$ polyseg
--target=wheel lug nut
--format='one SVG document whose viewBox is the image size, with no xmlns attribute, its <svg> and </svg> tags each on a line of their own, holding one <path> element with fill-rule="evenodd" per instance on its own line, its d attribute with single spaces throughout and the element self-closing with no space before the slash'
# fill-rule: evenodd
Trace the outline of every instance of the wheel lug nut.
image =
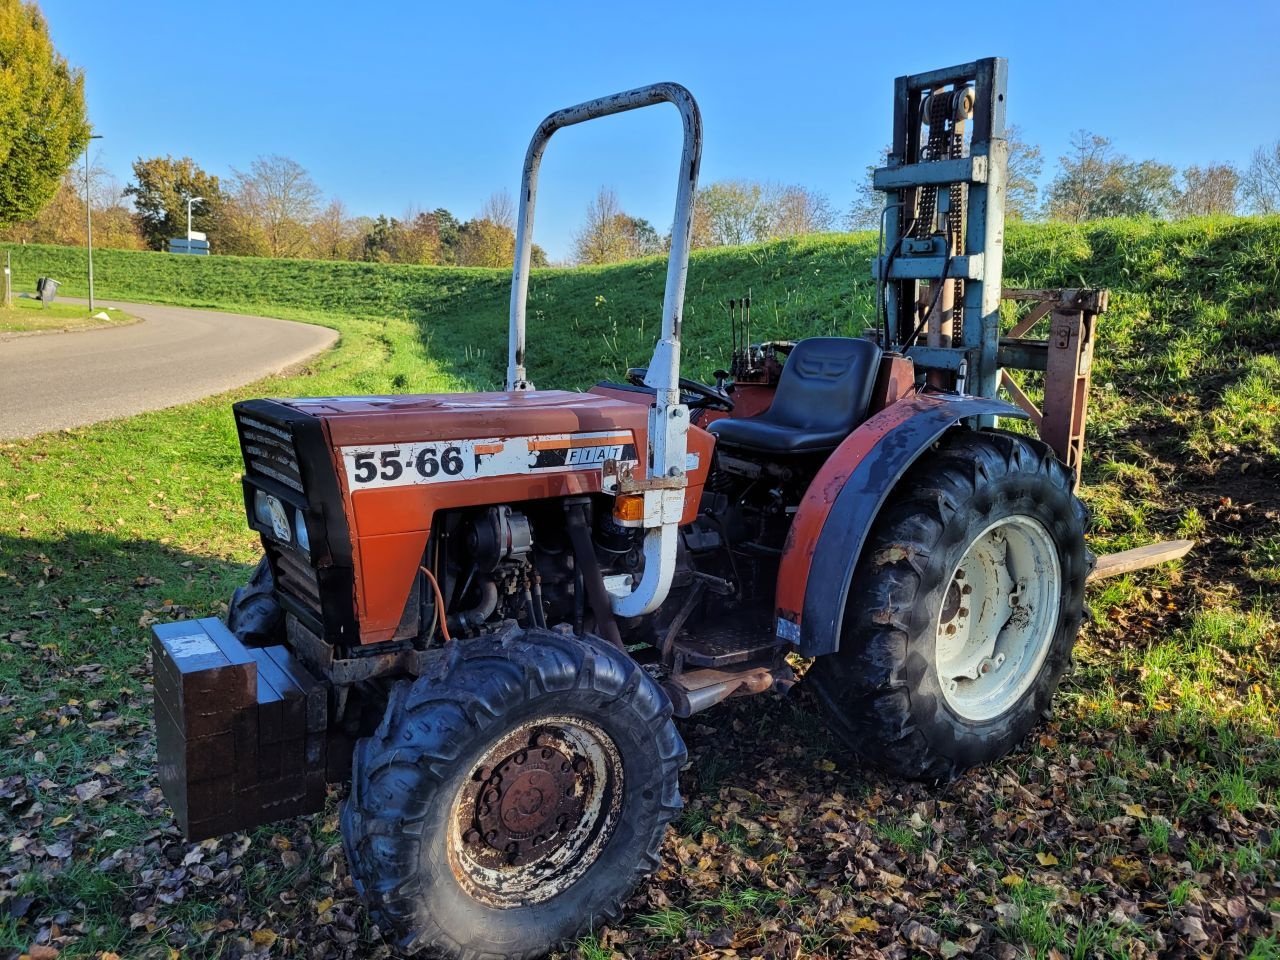
<svg viewBox="0 0 1280 960">
<path fill-rule="evenodd" d="M 526 762 L 527 758 L 527 751 L 521 750 L 515 754 L 514 760 L 518 764 L 522 764 Z"/>
<path fill-rule="evenodd" d="M 578 758 L 573 763 L 573 771 L 580 774 L 586 770 L 588 765 L 586 760 L 583 758 Z"/>
<path fill-rule="evenodd" d="M 497 839 L 497 830 L 490 830 L 484 835 L 484 839 L 491 844 Z"/>
<path fill-rule="evenodd" d="M 955 624 L 949 624 L 946 629 L 946 633 L 949 635 L 955 634 L 956 628 Z"/>
<path fill-rule="evenodd" d="M 567 760 L 561 764 L 561 768 L 562 772 L 568 772 L 572 769 L 571 765 Z"/>
<path fill-rule="evenodd" d="M 954 579 L 959 580 L 965 579 L 965 571 L 962 569 L 958 569 L 955 574 Z"/>
<path fill-rule="evenodd" d="M 551 758 L 553 753 L 552 749 L 546 748 L 542 748 L 541 755 L 542 759 L 547 760 Z"/>
<path fill-rule="evenodd" d="M 476 770 L 475 779 L 482 781 L 489 779 L 492 773 L 492 767 L 484 766 Z"/>
<path fill-rule="evenodd" d="M 484 818 L 489 816 L 491 812 L 491 807 L 486 804 L 479 805 L 478 813 L 481 818 Z"/>
<path fill-rule="evenodd" d="M 961 607 L 958 612 L 960 617 L 967 617 L 970 612 L 968 608 Z"/>
<path fill-rule="evenodd" d="M 485 795 L 484 800 L 486 804 L 492 804 L 498 801 L 499 795 L 497 790 L 490 789 Z"/>
<path fill-rule="evenodd" d="M 470 844 L 479 841 L 480 837 L 480 833 L 474 829 L 470 829 L 464 836 L 464 841 Z"/>
<path fill-rule="evenodd" d="M 972 585 L 965 584 L 961 590 L 962 595 L 967 596 L 972 593 Z"/>
</svg>

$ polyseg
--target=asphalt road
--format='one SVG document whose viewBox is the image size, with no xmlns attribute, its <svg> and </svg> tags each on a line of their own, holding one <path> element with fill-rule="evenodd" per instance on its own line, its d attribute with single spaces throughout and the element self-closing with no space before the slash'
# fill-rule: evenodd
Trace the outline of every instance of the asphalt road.
<svg viewBox="0 0 1280 960">
<path fill-rule="evenodd" d="M 331 345 L 338 338 L 334 330 L 290 321 L 176 307 L 100 301 L 101 305 L 118 307 L 142 320 L 130 326 L 0 339 L 0 439 L 12 439 L 182 404 L 240 386 L 295 365 Z"/>
</svg>

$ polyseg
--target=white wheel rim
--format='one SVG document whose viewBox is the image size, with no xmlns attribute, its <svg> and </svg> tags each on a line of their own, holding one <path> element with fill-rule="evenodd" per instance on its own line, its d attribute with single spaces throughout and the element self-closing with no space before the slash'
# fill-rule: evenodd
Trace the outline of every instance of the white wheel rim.
<svg viewBox="0 0 1280 960">
<path fill-rule="evenodd" d="M 1061 566 L 1056 545 L 1047 528 L 1035 518 L 1023 515 L 1002 518 L 988 525 L 971 542 L 947 582 L 937 626 L 935 667 L 944 699 L 953 712 L 970 721 L 984 721 L 999 716 L 1014 706 L 1034 683 L 1049 652 L 1058 623 L 1061 598 Z"/>
<path fill-rule="evenodd" d="M 472 766 L 455 797 L 447 844 L 451 872 L 472 897 L 491 906 L 507 908 L 543 902 L 571 887 L 595 863 L 614 832 L 621 809 L 623 792 L 623 766 L 619 750 L 611 737 L 599 726 L 579 716 L 555 715 L 525 722 L 494 742 Z M 570 783 L 565 783 L 577 814 L 563 823 L 539 829 L 539 851 L 524 863 L 511 863 L 479 837 L 473 807 L 484 802 L 484 789 L 476 786 L 491 779 L 493 771 L 514 758 L 527 765 L 553 771 L 559 766 Z M 533 769 L 528 772 L 543 777 L 543 770 Z"/>
</svg>

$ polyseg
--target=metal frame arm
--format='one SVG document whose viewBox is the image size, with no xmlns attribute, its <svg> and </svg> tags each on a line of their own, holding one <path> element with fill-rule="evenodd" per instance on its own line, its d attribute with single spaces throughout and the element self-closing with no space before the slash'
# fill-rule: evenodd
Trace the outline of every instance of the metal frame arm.
<svg viewBox="0 0 1280 960">
<path fill-rule="evenodd" d="M 679 344 L 692 223 L 693 204 L 702 153 L 703 135 L 700 111 L 691 93 L 681 85 L 665 81 L 567 107 L 547 116 L 537 128 L 527 150 L 523 168 L 511 295 L 507 390 L 529 389 L 525 366 L 525 321 L 538 176 L 542 157 L 551 136 L 559 129 L 597 118 L 667 102 L 675 105 L 681 113 L 684 132 L 662 317 L 661 340 L 670 344 L 666 350 L 659 346 L 662 363 L 650 367 L 650 385 L 658 388 L 660 403 L 678 404 Z"/>
</svg>

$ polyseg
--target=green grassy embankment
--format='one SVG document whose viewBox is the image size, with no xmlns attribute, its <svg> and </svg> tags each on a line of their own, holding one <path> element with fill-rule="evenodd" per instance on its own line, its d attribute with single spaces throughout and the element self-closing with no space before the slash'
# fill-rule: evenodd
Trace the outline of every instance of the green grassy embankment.
<svg viewBox="0 0 1280 960">
<path fill-rule="evenodd" d="M 37 301 L 15 297 L 13 306 L 8 308 L 0 306 L 0 340 L 7 335 L 83 331 L 101 327 L 126 325 L 137 320 L 118 309 L 106 308 L 96 309 L 91 316 L 87 306 L 56 302 L 44 307 Z"/>
<path fill-rule="evenodd" d="M 924 954 L 1131 956 L 1156 953 L 1280 956 L 1280 749 L 1275 736 L 1280 715 L 1280 219 L 1011 227 L 1005 265 L 1008 285 L 1111 287 L 1112 308 L 1099 329 L 1085 495 L 1095 512 L 1093 546 L 1100 552 L 1184 534 L 1202 542 L 1187 562 L 1092 588 L 1092 614 L 1055 715 L 1021 753 L 942 788 L 905 784 L 844 766 L 808 699 L 746 701 L 701 716 L 683 729 L 697 762 L 685 775 L 686 814 L 667 844 L 665 869 L 637 895 L 624 926 L 579 944 L 583 957 L 708 954 L 845 956 L 901 948 Z M 243 521 L 229 403 L 240 396 L 474 389 L 498 385 L 505 364 L 506 272 L 104 252 L 94 253 L 98 296 L 212 306 L 316 321 L 340 330 L 340 344 L 300 372 L 186 407 L 0 445 L 0 831 L 0 947 L 46 942 L 70 954 L 233 956 L 256 947 L 279 955 L 352 956 L 363 921 L 345 877 L 332 814 L 258 830 L 253 842 L 180 843 L 154 784 L 146 626 L 157 619 L 215 614 L 257 553 Z M 869 236 L 815 238 L 697 254 L 690 269 L 685 371 L 703 377 L 728 358 L 724 300 L 752 292 L 755 338 L 861 331 L 872 311 Z M 535 273 L 529 312 L 529 365 L 539 386 L 582 386 L 646 360 L 659 322 L 664 263 L 653 259 L 619 267 Z M 49 274 L 81 296 L 82 250 L 14 246 L 15 290 Z"/>
</svg>

